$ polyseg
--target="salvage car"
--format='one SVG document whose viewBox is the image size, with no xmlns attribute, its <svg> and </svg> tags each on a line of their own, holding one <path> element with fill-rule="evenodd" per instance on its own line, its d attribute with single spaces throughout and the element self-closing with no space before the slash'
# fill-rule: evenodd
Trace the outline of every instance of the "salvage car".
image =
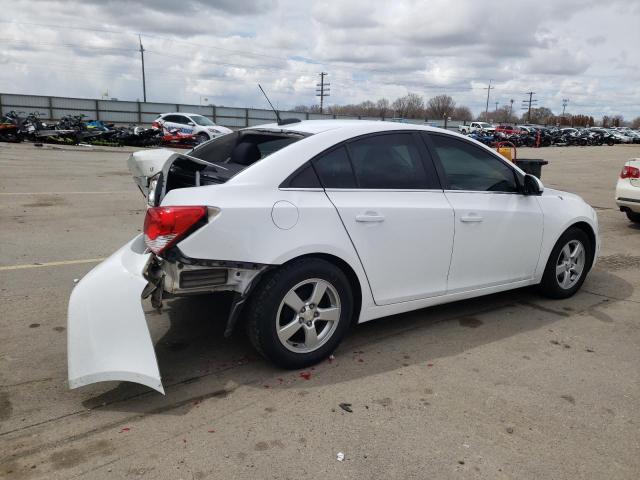
<svg viewBox="0 0 640 480">
<path fill-rule="evenodd" d="M 352 120 L 288 121 L 243 129 L 208 142 L 185 154 L 164 150 L 136 152 L 129 159 L 129 167 L 148 202 L 144 231 L 87 274 L 73 289 L 68 310 L 68 373 L 71 388 L 106 380 L 134 381 L 164 392 L 158 365 L 141 302 L 146 297 L 158 309 L 166 297 L 233 291 L 225 334 L 242 324 L 257 351 L 280 367 L 296 369 L 310 366 L 330 356 L 353 324 L 436 305 L 532 285 L 551 298 L 568 298 L 581 287 L 599 252 L 597 213 L 577 195 L 545 188 L 542 183 L 487 147 L 460 134 L 426 126 Z"/>
<path fill-rule="evenodd" d="M 626 162 L 621 171 L 616 186 L 615 197 L 616 203 L 620 210 L 626 214 L 629 220 L 635 223 L 640 223 L 640 158 L 635 158 Z"/>
<path fill-rule="evenodd" d="M 226 127 L 218 125 L 205 116 L 192 113 L 178 112 L 176 113 L 167 113 L 159 115 L 153 122 L 153 126 L 157 128 L 162 128 L 167 131 L 176 130 L 181 133 L 194 135 L 195 139 L 200 143 L 204 142 L 222 135 L 233 132 L 232 130 Z"/>
</svg>

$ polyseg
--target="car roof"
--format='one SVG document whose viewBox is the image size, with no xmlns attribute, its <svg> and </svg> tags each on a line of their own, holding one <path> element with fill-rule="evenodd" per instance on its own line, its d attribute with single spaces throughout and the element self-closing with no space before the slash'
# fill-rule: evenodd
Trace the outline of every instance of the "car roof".
<svg viewBox="0 0 640 480">
<path fill-rule="evenodd" d="M 453 133 L 441 128 L 424 125 L 384 121 L 364 120 L 356 120 L 328 119 L 326 120 L 303 120 L 298 122 L 282 125 L 273 123 L 248 127 L 251 130 L 265 130 L 297 133 L 306 134 L 316 134 L 332 130 L 359 130 L 365 127 L 370 127 L 371 132 L 379 131 L 398 130 L 418 130 Z"/>
<path fill-rule="evenodd" d="M 196 113 L 184 112 L 170 112 L 166 113 L 160 114 L 160 116 L 173 115 L 179 115 L 194 116 L 192 115 L 204 116 L 204 115 Z"/>
</svg>

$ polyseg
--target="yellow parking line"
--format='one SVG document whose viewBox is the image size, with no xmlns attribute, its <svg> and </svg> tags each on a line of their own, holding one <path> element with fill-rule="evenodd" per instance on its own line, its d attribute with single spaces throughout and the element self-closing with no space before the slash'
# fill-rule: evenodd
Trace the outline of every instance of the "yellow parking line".
<svg viewBox="0 0 640 480">
<path fill-rule="evenodd" d="M 0 266 L 0 271 L 15 270 L 46 267 L 57 266 L 80 264 L 93 263 L 97 263 L 102 261 L 106 258 L 95 258 L 91 259 L 86 259 L 72 260 L 52 262 L 45 263 L 29 264 L 16 265 L 4 266 Z"/>
</svg>

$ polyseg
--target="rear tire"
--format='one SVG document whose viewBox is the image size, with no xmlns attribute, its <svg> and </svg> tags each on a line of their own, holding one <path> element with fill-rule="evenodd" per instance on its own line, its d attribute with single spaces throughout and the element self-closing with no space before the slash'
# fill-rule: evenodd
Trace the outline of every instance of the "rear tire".
<svg viewBox="0 0 640 480">
<path fill-rule="evenodd" d="M 253 345 L 259 353 L 279 367 L 290 369 L 304 368 L 315 364 L 326 358 L 336 349 L 350 326 L 353 310 L 353 295 L 349 281 L 342 271 L 331 263 L 319 258 L 303 258 L 292 262 L 267 275 L 256 288 L 249 301 L 246 312 L 246 327 L 248 335 Z"/>
<path fill-rule="evenodd" d="M 539 293 L 547 297 L 557 299 L 569 298 L 576 293 L 582 285 L 591 266 L 593 257 L 593 247 L 587 234 L 579 228 L 571 227 L 558 240 L 549 257 L 541 282 L 538 286 Z"/>
<path fill-rule="evenodd" d="M 630 212 L 632 211 L 627 211 L 625 212 L 629 220 L 635 223 L 640 223 L 640 213 Z"/>
</svg>

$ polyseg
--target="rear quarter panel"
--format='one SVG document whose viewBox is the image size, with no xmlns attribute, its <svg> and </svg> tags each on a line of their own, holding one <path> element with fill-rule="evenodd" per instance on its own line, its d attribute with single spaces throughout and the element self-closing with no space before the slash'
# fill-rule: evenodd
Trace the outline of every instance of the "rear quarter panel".
<svg viewBox="0 0 640 480">
<path fill-rule="evenodd" d="M 351 266 L 359 280 L 364 307 L 373 304 L 370 288 L 359 258 L 333 205 L 322 190 L 284 190 L 252 184 L 233 185 L 225 184 L 206 187 L 186 188 L 170 191 L 162 201 L 162 205 L 206 205 L 220 208 L 220 214 L 203 227 L 179 243 L 180 250 L 190 258 L 239 261 L 275 265 L 280 265 L 298 257 L 311 254 L 328 254 L 339 258 Z M 297 208 L 297 221 L 290 229 L 279 228 L 274 221 L 274 205 L 278 202 L 287 202 Z"/>
</svg>

